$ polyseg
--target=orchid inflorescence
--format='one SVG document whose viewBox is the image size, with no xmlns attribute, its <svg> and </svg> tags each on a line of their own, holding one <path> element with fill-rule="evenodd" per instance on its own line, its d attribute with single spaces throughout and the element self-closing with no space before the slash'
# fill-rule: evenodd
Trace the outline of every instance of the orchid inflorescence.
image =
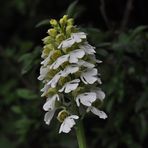
<svg viewBox="0 0 148 148">
<path fill-rule="evenodd" d="M 66 14 L 58 22 L 54 19 L 50 19 L 50 23 L 53 28 L 48 30 L 48 36 L 43 39 L 44 45 L 42 55 L 43 61 L 41 62 L 40 75 L 38 79 L 43 82 L 44 86 L 41 90 L 43 92 L 42 97 L 48 98 L 43 106 L 43 110 L 47 111 L 44 117 L 44 121 L 49 125 L 55 113 L 57 113 L 57 118 L 61 123 L 59 133 L 63 132 L 68 133 L 75 124 L 77 119 L 80 120 L 84 117 L 87 112 L 91 112 L 96 115 L 103 119 L 107 118 L 107 115 L 102 111 L 98 109 L 99 106 L 103 101 L 105 97 L 105 93 L 98 86 L 101 82 L 100 75 L 96 67 L 97 63 L 101 63 L 101 61 L 97 60 L 95 56 L 95 48 L 88 43 L 86 33 L 82 32 L 79 32 L 78 27 L 74 26 L 74 22 L 72 18 L 68 18 Z"/>
</svg>

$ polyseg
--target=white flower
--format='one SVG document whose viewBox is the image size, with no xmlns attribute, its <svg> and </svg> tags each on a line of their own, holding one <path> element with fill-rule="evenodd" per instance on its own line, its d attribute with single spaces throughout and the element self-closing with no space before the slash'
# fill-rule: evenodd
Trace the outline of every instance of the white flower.
<svg viewBox="0 0 148 148">
<path fill-rule="evenodd" d="M 53 88 L 55 88 L 59 80 L 62 75 L 62 71 L 59 72 L 46 84 L 49 85 Z"/>
<path fill-rule="evenodd" d="M 53 95 L 52 97 L 48 97 L 46 102 L 43 106 L 43 109 L 46 111 L 55 109 L 55 103 L 57 99 L 59 102 L 59 95 L 57 94 Z"/>
<path fill-rule="evenodd" d="M 80 76 L 82 81 L 86 84 L 92 84 L 98 80 L 98 77 L 97 76 L 98 72 L 96 68 L 92 68 L 94 69 L 88 69 L 84 72 L 80 75 L 82 76 Z"/>
<path fill-rule="evenodd" d="M 80 60 L 76 63 L 80 66 L 82 66 L 90 69 L 95 67 L 95 65 L 93 64 L 83 60 Z"/>
<path fill-rule="evenodd" d="M 65 62 L 69 60 L 68 59 L 69 55 L 67 54 L 68 55 L 64 55 L 58 58 L 57 59 L 50 67 L 52 69 L 56 69 Z"/>
<path fill-rule="evenodd" d="M 69 75 L 70 74 L 76 73 L 79 69 L 79 68 L 76 64 L 72 64 L 68 66 L 63 70 L 62 74 L 64 78 L 65 77 Z"/>
<path fill-rule="evenodd" d="M 61 42 L 61 44 L 57 47 L 60 48 L 67 48 L 71 47 L 74 43 L 79 43 L 83 40 L 81 39 L 86 39 L 86 34 L 83 32 L 79 32 L 77 33 L 72 33 L 70 38 L 67 39 Z"/>
<path fill-rule="evenodd" d="M 97 95 L 97 98 L 102 101 L 105 99 L 105 93 L 100 89 L 95 91 Z"/>
<path fill-rule="evenodd" d="M 97 57 L 94 55 L 90 55 L 89 57 L 91 61 L 98 63 L 98 64 L 102 63 L 102 61 L 95 58 Z"/>
<path fill-rule="evenodd" d="M 98 109 L 92 106 L 90 106 L 87 110 L 87 112 L 91 111 L 92 113 L 98 116 L 100 117 L 98 118 L 105 119 L 107 118 L 107 116 L 105 112 Z"/>
<path fill-rule="evenodd" d="M 95 101 L 97 97 L 96 93 L 92 92 L 86 92 L 88 93 L 84 93 L 77 96 L 76 99 L 77 106 L 80 106 L 80 101 L 83 105 L 87 106 L 91 106 L 94 101 Z"/>
<path fill-rule="evenodd" d="M 97 52 L 94 50 L 96 48 L 94 47 L 89 44 L 88 43 L 88 42 L 83 43 L 85 44 L 79 45 L 80 49 L 83 49 L 86 53 L 87 54 L 93 54 Z"/>
<path fill-rule="evenodd" d="M 80 118 L 76 115 L 73 115 L 66 117 L 62 124 L 61 124 L 60 128 L 59 133 L 63 132 L 64 133 L 69 133 L 71 129 L 75 124 L 74 118 L 75 119 L 76 119 Z"/>
<path fill-rule="evenodd" d="M 48 57 L 44 59 L 41 63 L 42 65 L 47 66 L 50 60 L 51 60 L 51 56 L 54 52 L 55 51 L 51 51 L 48 56 Z"/>
<path fill-rule="evenodd" d="M 44 119 L 45 123 L 49 125 L 54 115 L 55 111 L 55 109 L 53 110 L 49 110 L 49 111 L 45 113 Z"/>
<path fill-rule="evenodd" d="M 62 56 L 58 58 L 57 59 L 50 67 L 52 69 L 56 69 L 65 62 L 68 61 L 71 63 L 77 63 L 78 61 L 78 59 L 82 58 L 85 54 L 84 50 L 78 49 L 77 49 L 73 51 L 68 54 Z"/>
<path fill-rule="evenodd" d="M 59 91 L 59 92 L 63 92 L 64 91 L 66 93 L 68 93 L 74 90 L 78 87 L 80 80 L 78 79 L 74 79 L 76 80 L 73 80 L 64 84 L 64 85 Z"/>
<path fill-rule="evenodd" d="M 47 82 L 42 89 L 40 91 L 44 93 L 40 96 L 42 97 L 46 95 L 48 91 L 48 90 L 50 87 L 51 86 L 47 85 Z"/>
<path fill-rule="evenodd" d="M 72 63 L 77 63 L 78 61 L 78 59 L 83 58 L 85 54 L 84 50 L 80 49 L 77 49 L 69 53 L 70 57 L 69 55 L 69 62 Z"/>
<path fill-rule="evenodd" d="M 38 80 L 41 80 L 42 81 L 46 76 L 50 69 L 50 67 L 49 66 L 45 67 L 41 66 L 40 71 L 40 77 L 39 75 Z"/>
</svg>

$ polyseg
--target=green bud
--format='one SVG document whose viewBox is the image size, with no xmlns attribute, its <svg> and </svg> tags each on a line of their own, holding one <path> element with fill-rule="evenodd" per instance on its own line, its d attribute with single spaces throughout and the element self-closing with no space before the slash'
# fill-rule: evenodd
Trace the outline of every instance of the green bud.
<svg viewBox="0 0 148 148">
<path fill-rule="evenodd" d="M 74 19 L 70 18 L 72 19 L 68 19 L 67 22 L 68 27 L 69 26 L 73 26 L 74 22 Z"/>
<path fill-rule="evenodd" d="M 64 15 L 63 18 L 66 22 L 68 18 L 68 15 Z"/>
<path fill-rule="evenodd" d="M 51 19 L 50 22 L 50 24 L 54 27 L 58 26 L 58 22 L 54 19 Z"/>
<path fill-rule="evenodd" d="M 65 118 L 69 116 L 69 113 L 65 110 L 63 110 L 59 112 L 57 118 L 60 122 L 62 122 L 66 119 Z"/>
<path fill-rule="evenodd" d="M 42 39 L 42 40 L 44 44 L 48 44 L 52 42 L 53 39 L 49 36 L 46 37 Z"/>
<path fill-rule="evenodd" d="M 54 62 L 58 57 L 60 57 L 62 54 L 60 50 L 55 50 L 51 57 Z"/>
<path fill-rule="evenodd" d="M 50 51 L 54 50 L 54 46 L 52 44 L 48 44 L 44 46 L 43 48 L 43 52 L 47 57 L 49 55 Z"/>
<path fill-rule="evenodd" d="M 62 49 L 64 53 L 68 53 L 74 49 L 71 48 L 64 48 Z"/>
<path fill-rule="evenodd" d="M 61 26 L 65 25 L 67 23 L 68 17 L 67 15 L 64 15 L 63 18 L 61 18 L 59 22 Z"/>
<path fill-rule="evenodd" d="M 51 96 L 57 93 L 57 89 L 55 88 L 49 88 L 47 92 L 47 95 L 50 96 L 51 94 Z"/>
<path fill-rule="evenodd" d="M 68 81 L 66 79 L 68 78 L 62 77 L 61 77 L 58 83 L 61 87 L 62 86 Z"/>
<path fill-rule="evenodd" d="M 55 37 L 57 34 L 57 30 L 55 29 L 49 29 L 48 32 L 49 35 L 53 37 Z"/>
<path fill-rule="evenodd" d="M 56 36 L 56 40 L 55 38 L 56 42 L 58 42 L 59 43 L 63 41 L 65 38 L 63 34 L 59 34 Z"/>
<path fill-rule="evenodd" d="M 66 27 L 66 32 L 67 34 L 71 34 L 71 33 L 74 28 L 74 27 L 70 25 Z"/>
<path fill-rule="evenodd" d="M 47 77 L 48 79 L 52 79 L 54 75 L 58 72 L 58 69 L 55 70 L 51 69 L 48 73 Z M 51 60 L 48 64 L 52 64 Z"/>
</svg>

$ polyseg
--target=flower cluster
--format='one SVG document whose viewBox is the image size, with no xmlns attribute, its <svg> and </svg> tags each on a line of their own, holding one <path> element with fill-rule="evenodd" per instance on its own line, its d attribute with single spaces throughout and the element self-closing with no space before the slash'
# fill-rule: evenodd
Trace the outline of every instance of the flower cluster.
<svg viewBox="0 0 148 148">
<path fill-rule="evenodd" d="M 96 115 L 103 119 L 107 118 L 107 115 L 102 111 L 97 108 L 102 104 L 105 97 L 105 93 L 98 86 L 101 82 L 96 64 L 102 61 L 97 60 L 95 56 L 95 48 L 88 43 L 86 34 L 83 32 L 79 32 L 78 28 L 73 25 L 73 19 L 69 18 L 66 15 L 58 21 L 54 19 L 51 20 L 50 23 L 53 28 L 48 30 L 48 36 L 43 39 L 44 45 L 42 55 L 43 61 L 41 62 L 40 75 L 38 79 L 43 82 L 44 86 L 41 90 L 43 92 L 41 96 L 48 98 L 43 106 L 43 110 L 47 111 L 44 118 L 45 122 L 49 125 L 55 113 L 57 114 L 57 118 L 61 123 L 59 133 L 63 132 L 68 133 L 75 124 L 77 119 L 81 120 L 87 112 L 91 112 Z"/>
</svg>

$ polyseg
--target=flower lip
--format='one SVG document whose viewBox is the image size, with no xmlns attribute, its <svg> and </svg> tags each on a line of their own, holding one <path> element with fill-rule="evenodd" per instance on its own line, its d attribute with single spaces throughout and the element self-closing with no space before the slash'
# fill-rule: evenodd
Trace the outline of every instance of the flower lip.
<svg viewBox="0 0 148 148">
<path fill-rule="evenodd" d="M 72 33 L 70 38 L 67 39 L 61 42 L 62 43 L 58 46 L 59 50 L 61 48 L 67 48 L 71 47 L 74 43 L 78 43 L 82 42 L 82 39 L 86 39 L 86 34 L 83 32 L 80 32 L 76 33 Z"/>
<path fill-rule="evenodd" d="M 66 93 L 68 93 L 74 90 L 78 87 L 80 80 L 78 79 L 74 79 L 76 80 L 73 80 L 69 82 L 66 83 L 59 91 L 59 92 L 63 92 L 64 91 Z"/>
<path fill-rule="evenodd" d="M 46 111 L 55 109 L 55 103 L 57 99 L 59 102 L 59 95 L 57 94 L 53 95 L 52 97 L 48 97 L 46 102 L 43 106 L 43 109 Z"/>
<path fill-rule="evenodd" d="M 98 109 L 92 106 L 90 106 L 87 110 L 87 112 L 91 111 L 92 113 L 98 116 L 100 117 L 98 118 L 105 119 L 107 118 L 107 116 L 105 112 Z"/>
<path fill-rule="evenodd" d="M 92 84 L 98 80 L 98 77 L 97 76 L 98 72 L 96 68 L 91 68 L 93 69 L 88 69 L 84 72 L 82 73 L 80 77 L 81 77 L 81 80 L 86 84 Z"/>
<path fill-rule="evenodd" d="M 64 133 L 69 133 L 72 127 L 76 124 L 74 120 L 74 119 L 78 119 L 80 118 L 76 115 L 73 115 L 66 117 L 62 124 L 61 124 L 60 128 L 59 133 L 63 132 Z"/>
<path fill-rule="evenodd" d="M 95 92 L 85 92 L 87 93 L 83 93 L 77 96 L 76 98 L 76 102 L 78 107 L 80 106 L 80 102 L 85 106 L 91 106 L 94 101 L 96 100 L 97 96 Z"/>
<path fill-rule="evenodd" d="M 55 109 L 50 111 L 49 111 L 45 114 L 44 119 L 45 123 L 48 125 L 49 125 L 54 115 L 55 111 Z"/>
</svg>

